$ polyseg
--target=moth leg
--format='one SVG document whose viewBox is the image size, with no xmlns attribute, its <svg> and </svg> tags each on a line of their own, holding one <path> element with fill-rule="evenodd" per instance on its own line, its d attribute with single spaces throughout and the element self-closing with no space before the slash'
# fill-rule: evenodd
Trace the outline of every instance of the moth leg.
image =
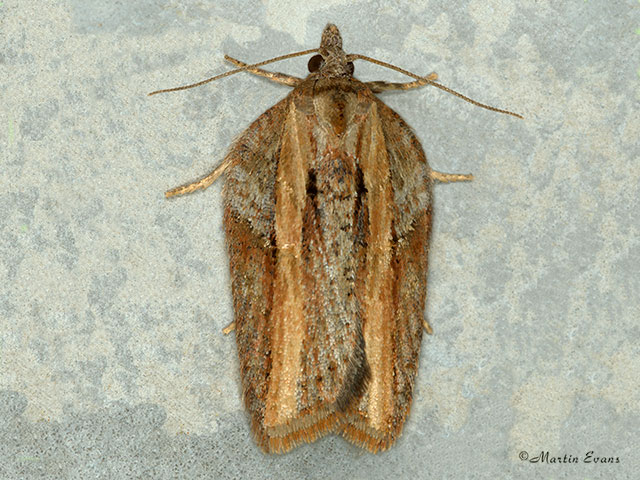
<svg viewBox="0 0 640 480">
<path fill-rule="evenodd" d="M 276 83 L 294 87 L 298 85 L 302 80 L 300 78 L 292 76 L 277 72 L 272 72 L 268 71 L 258 68 L 251 68 L 246 70 L 256 75 L 264 77 Z M 225 59 L 230 62 L 239 67 L 243 67 L 249 64 L 247 64 L 231 57 L 225 54 Z"/>
<path fill-rule="evenodd" d="M 433 334 L 433 330 L 429 323 L 427 319 L 425 318 L 423 321 L 423 327 L 427 334 L 431 335 Z"/>
<path fill-rule="evenodd" d="M 379 93 L 384 91 L 393 90 L 406 90 L 420 87 L 429 83 L 425 80 L 421 79 L 410 82 L 404 83 L 398 83 L 381 81 L 365 82 L 365 83 L 373 93 Z M 435 72 L 430 74 L 425 78 L 428 80 L 433 81 L 437 80 L 438 76 Z"/>
<path fill-rule="evenodd" d="M 469 181 L 473 180 L 473 174 L 455 174 L 439 172 L 434 170 L 430 170 L 430 175 L 433 180 L 443 183 Z M 429 335 L 433 334 L 433 331 L 426 317 L 423 322 L 423 327 Z"/>
<path fill-rule="evenodd" d="M 430 175 L 432 179 L 441 183 L 459 182 L 466 181 L 472 181 L 474 177 L 472 174 L 456 174 L 439 172 L 434 170 L 430 170 Z"/>
<path fill-rule="evenodd" d="M 235 321 L 233 321 L 223 329 L 222 332 L 226 335 L 235 330 L 236 326 Z"/>
<path fill-rule="evenodd" d="M 226 169 L 233 163 L 235 156 L 230 155 L 209 174 L 201 179 L 191 183 L 177 187 L 165 192 L 165 197 L 168 198 L 187 194 L 199 189 L 205 189 L 211 185 L 219 176 L 223 174 Z"/>
</svg>

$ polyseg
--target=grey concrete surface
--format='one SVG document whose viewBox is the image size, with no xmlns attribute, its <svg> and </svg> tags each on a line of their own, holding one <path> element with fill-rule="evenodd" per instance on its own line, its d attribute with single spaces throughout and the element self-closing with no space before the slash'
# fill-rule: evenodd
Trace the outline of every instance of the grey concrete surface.
<svg viewBox="0 0 640 480">
<path fill-rule="evenodd" d="M 169 1 L 106 2 L 93 0 L 20 2 L 0 1 L 0 479 L 249 478 L 625 479 L 638 477 L 640 434 L 640 145 L 640 3 L 634 1 L 568 0 L 360 1 L 287 2 Z M 189 197 L 166 201 L 162 192 L 204 174 L 222 159 L 229 144 L 248 124 L 289 90 L 244 73 L 186 92 L 147 97 L 151 90 L 185 84 L 225 71 L 224 52 L 250 62 L 316 46 L 327 21 L 340 26 L 346 51 L 367 54 L 421 74 L 437 71 L 442 83 L 478 100 L 524 114 L 525 121 L 486 111 L 432 88 L 380 95 L 417 131 L 433 169 L 475 173 L 474 183 L 437 186 L 427 312 L 435 334 L 424 339 L 413 409 L 402 437 L 390 451 L 374 456 L 332 436 L 283 456 L 264 456 L 253 442 L 241 403 L 235 340 L 220 331 L 233 317 L 221 213 L 221 183 Z M 402 81 L 400 74 L 359 62 L 356 77 Z M 271 65 L 270 69 L 305 75 L 306 57 Z M 619 459 L 618 463 L 584 463 L 586 453 Z M 525 451 L 530 459 L 549 451 L 548 462 L 522 461 Z M 578 463 L 550 462 L 564 456 Z"/>
</svg>

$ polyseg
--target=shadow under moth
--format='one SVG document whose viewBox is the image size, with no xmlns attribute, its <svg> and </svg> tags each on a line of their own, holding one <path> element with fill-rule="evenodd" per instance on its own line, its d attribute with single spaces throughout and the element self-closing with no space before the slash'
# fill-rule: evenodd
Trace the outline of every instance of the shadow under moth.
<svg viewBox="0 0 640 480">
<path fill-rule="evenodd" d="M 389 448 L 398 438 L 410 408 L 423 330 L 431 331 L 424 318 L 429 244 L 433 210 L 432 191 L 434 182 L 471 181 L 472 175 L 440 173 L 430 168 L 422 148 L 411 128 L 375 95 L 386 90 L 406 90 L 430 84 L 484 108 L 520 117 L 516 114 L 481 104 L 435 82 L 436 73 L 425 78 L 363 55 L 344 53 L 339 29 L 330 23 L 323 31 L 320 48 L 280 56 L 251 66 L 227 56 L 238 68 L 199 83 L 153 92 L 149 95 L 191 88 L 243 70 L 293 88 L 289 95 L 262 114 L 234 142 L 222 163 L 205 178 L 166 192 L 167 198 L 209 187 L 221 174 L 226 174 L 224 193 L 224 221 L 231 273 L 235 318 L 225 332 L 235 329 L 245 405 L 251 416 L 251 426 L 257 443 L 266 452 L 281 453 L 330 433 L 339 434 L 351 442 L 374 452 Z M 353 77 L 355 59 L 365 60 L 396 70 L 415 79 L 410 83 L 362 82 Z M 305 79 L 259 69 L 268 62 L 315 53 L 308 63 L 309 74 Z"/>
</svg>

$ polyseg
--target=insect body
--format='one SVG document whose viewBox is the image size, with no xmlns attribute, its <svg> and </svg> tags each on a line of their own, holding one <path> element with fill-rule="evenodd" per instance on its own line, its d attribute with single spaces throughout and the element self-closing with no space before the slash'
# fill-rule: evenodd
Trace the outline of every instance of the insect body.
<svg viewBox="0 0 640 480">
<path fill-rule="evenodd" d="M 301 442 L 310 442 L 327 433 L 336 433 L 373 452 L 389 448 L 400 434 L 410 408 L 422 336 L 427 282 L 427 265 L 432 216 L 432 188 L 434 181 L 469 181 L 471 176 L 431 171 L 422 148 L 411 128 L 374 94 L 391 89 L 407 89 L 434 83 L 435 75 L 408 83 L 362 82 L 353 77 L 355 59 L 373 60 L 363 56 L 344 54 L 339 29 L 330 24 L 324 29 L 320 48 L 302 53 L 318 53 L 309 60 L 310 75 L 304 79 L 265 71 L 230 58 L 239 68 L 295 88 L 287 97 L 265 112 L 236 140 L 221 165 L 203 180 L 166 192 L 169 197 L 209 186 L 221 173 L 226 173 L 224 221 L 229 252 L 235 315 L 235 326 L 244 397 L 257 443 L 267 452 L 285 452 Z"/>
</svg>

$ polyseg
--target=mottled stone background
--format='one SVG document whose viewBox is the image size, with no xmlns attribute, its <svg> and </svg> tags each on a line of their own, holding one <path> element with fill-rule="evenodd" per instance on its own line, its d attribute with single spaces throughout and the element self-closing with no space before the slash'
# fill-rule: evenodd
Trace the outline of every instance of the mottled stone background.
<svg viewBox="0 0 640 480">
<path fill-rule="evenodd" d="M 282 1 L 15 1 L 0 2 L 0 479 L 65 478 L 357 478 L 542 478 L 611 479 L 637 478 L 640 467 L 640 219 L 640 2 L 607 0 L 323 1 L 304 6 Z M 331 20 L 341 28 L 346 50 L 370 55 L 421 74 L 436 71 L 443 83 L 480 101 L 523 113 L 525 121 L 480 109 L 433 88 L 381 95 L 416 130 L 434 169 L 475 173 L 474 183 L 437 186 L 427 313 L 436 333 L 424 340 L 414 405 L 403 435 L 392 450 L 375 457 L 332 436 L 283 456 L 264 456 L 254 444 L 240 400 L 239 376 L 234 337 L 220 332 L 232 318 L 228 265 L 222 230 L 220 182 L 205 192 L 172 201 L 164 200 L 163 191 L 206 173 L 222 159 L 233 137 L 289 90 L 244 73 L 186 92 L 147 97 L 149 91 L 196 81 L 226 70 L 224 52 L 250 62 L 318 45 L 322 27 Z M 355 66 L 358 78 L 403 81 L 402 75 L 360 62 Z M 579 464 L 541 464 L 520 460 L 521 452 L 535 455 L 577 457 Z M 276 64 L 270 68 L 304 76 L 306 57 Z M 620 459 L 614 464 L 582 463 L 587 452 Z"/>
</svg>

